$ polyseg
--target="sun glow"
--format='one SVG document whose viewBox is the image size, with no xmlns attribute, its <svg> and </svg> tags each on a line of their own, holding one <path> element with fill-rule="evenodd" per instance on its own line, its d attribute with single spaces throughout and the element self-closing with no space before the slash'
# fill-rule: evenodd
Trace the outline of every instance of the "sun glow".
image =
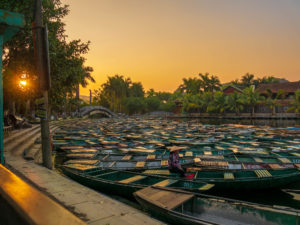
<svg viewBox="0 0 300 225">
<path fill-rule="evenodd" d="M 25 90 L 25 89 L 28 85 L 27 81 L 25 80 L 20 80 L 18 84 L 18 85 L 21 90 Z"/>
<path fill-rule="evenodd" d="M 26 86 L 27 85 L 27 81 L 23 80 L 21 80 L 20 83 L 21 86 Z"/>
</svg>

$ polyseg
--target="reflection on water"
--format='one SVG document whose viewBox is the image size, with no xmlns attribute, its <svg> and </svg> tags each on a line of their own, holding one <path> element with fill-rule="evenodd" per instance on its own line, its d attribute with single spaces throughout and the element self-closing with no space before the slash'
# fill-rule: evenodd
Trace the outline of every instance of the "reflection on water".
<svg viewBox="0 0 300 225">
<path fill-rule="evenodd" d="M 230 124 L 235 124 L 252 125 L 261 126 L 280 127 L 293 127 L 296 125 L 300 125 L 300 119 L 296 120 L 280 119 L 267 119 L 269 120 L 261 119 L 252 119 L 254 120 L 248 119 L 228 119 L 208 118 L 199 118 L 195 119 L 184 118 L 180 119 L 175 119 L 178 120 L 185 121 L 190 122 L 188 121 L 193 121 L 205 124 L 213 125 Z"/>
<path fill-rule="evenodd" d="M 223 197 L 231 198 L 239 200 L 257 203 L 262 204 L 271 205 L 275 205 L 284 206 L 297 209 L 300 209 L 300 188 L 292 189 L 292 186 L 288 186 L 284 189 L 278 189 L 264 190 L 250 191 L 246 192 L 242 191 L 228 192 L 229 191 L 223 192 L 213 192 L 209 194 L 211 194 Z M 300 186 L 300 182 L 299 182 L 295 185 Z"/>
</svg>

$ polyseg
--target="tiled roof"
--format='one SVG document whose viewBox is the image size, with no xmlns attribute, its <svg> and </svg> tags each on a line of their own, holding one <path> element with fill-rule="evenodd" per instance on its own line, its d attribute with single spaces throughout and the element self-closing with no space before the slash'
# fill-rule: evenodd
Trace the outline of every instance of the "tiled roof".
<svg viewBox="0 0 300 225">
<path fill-rule="evenodd" d="M 277 93 L 279 90 L 283 90 L 287 93 L 295 92 L 296 90 L 300 89 L 300 81 L 296 81 L 298 82 L 287 82 L 281 83 L 263 84 L 259 84 L 257 88 L 257 91 L 261 93 L 263 93 L 267 92 L 267 89 L 270 89 L 273 93 Z"/>
</svg>

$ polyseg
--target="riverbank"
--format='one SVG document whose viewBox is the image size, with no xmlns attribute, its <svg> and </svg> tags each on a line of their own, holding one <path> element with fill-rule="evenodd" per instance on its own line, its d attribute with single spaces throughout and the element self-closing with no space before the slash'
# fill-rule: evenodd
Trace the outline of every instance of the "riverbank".
<svg viewBox="0 0 300 225">
<path fill-rule="evenodd" d="M 54 170 L 49 170 L 39 164 L 40 162 L 40 151 L 39 145 L 36 141 L 39 137 L 39 128 L 37 127 L 21 130 L 12 133 L 5 141 L 5 148 L 6 166 L 25 181 L 44 193 L 76 215 L 88 224 L 96 225 L 105 224 L 163 224 L 140 211 L 125 204 L 115 200 L 103 194 L 90 189 L 75 182 L 61 175 Z M 34 160 L 25 160 L 23 156 L 26 149 L 19 145 L 28 146 L 25 148 L 39 149 L 34 155 Z M 17 141 L 22 139 L 18 133 L 21 132 L 25 139 L 19 142 Z M 14 149 L 15 145 L 13 143 L 14 141 L 18 147 L 17 151 Z M 13 138 L 14 136 L 19 138 Z"/>
</svg>

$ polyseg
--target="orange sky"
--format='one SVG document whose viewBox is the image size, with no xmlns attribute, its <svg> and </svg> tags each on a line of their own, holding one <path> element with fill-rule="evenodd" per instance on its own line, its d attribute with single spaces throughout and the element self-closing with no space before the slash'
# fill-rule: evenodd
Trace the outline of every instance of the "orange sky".
<svg viewBox="0 0 300 225">
<path fill-rule="evenodd" d="M 86 56 L 88 65 L 94 68 L 93 75 L 97 82 L 81 90 L 81 95 L 88 95 L 88 89 L 97 89 L 110 76 L 117 74 L 129 77 L 136 82 L 141 81 L 146 91 L 153 87 L 157 91 L 174 91 L 180 84 L 183 77 L 193 77 L 200 73 L 208 72 L 218 76 L 223 83 L 240 77 L 249 71 L 259 77 L 270 76 L 283 77 L 291 81 L 300 80 L 300 0 L 250 0 L 246 1 L 234 0 L 96 0 L 61 0 L 65 4 L 70 5 L 70 13 L 64 20 L 69 38 L 74 39 L 80 38 L 85 41 L 91 40 L 90 51 Z"/>
</svg>

